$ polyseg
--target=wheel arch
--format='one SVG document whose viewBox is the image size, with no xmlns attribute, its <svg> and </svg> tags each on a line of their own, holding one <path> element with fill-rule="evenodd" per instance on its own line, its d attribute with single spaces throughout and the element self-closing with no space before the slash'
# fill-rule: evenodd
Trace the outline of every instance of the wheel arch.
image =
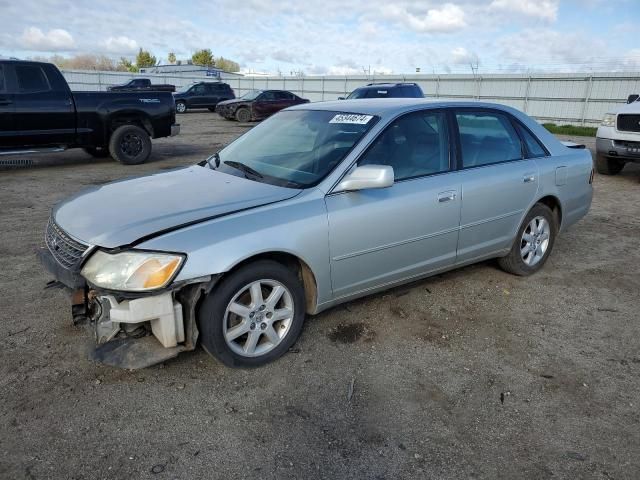
<svg viewBox="0 0 640 480">
<path fill-rule="evenodd" d="M 222 275 L 221 280 L 229 274 L 248 264 L 261 260 L 271 260 L 279 263 L 296 272 L 302 283 L 305 295 L 305 305 L 306 313 L 313 314 L 317 312 L 318 298 L 318 289 L 316 276 L 311 268 L 306 261 L 291 252 L 281 251 L 267 251 L 252 255 L 236 262 Z"/>
<path fill-rule="evenodd" d="M 561 202 L 557 196 L 553 195 L 547 195 L 540 198 L 534 203 L 540 203 L 549 207 L 554 214 L 556 218 L 558 226 L 558 230 L 560 230 L 562 225 L 563 215 L 563 210 Z"/>
<path fill-rule="evenodd" d="M 150 118 L 146 113 L 138 111 L 132 111 L 130 112 L 117 112 L 111 115 L 107 120 L 106 126 L 107 128 L 107 138 L 110 138 L 114 131 L 119 127 L 125 125 L 135 125 L 144 129 L 152 139 L 154 136 L 154 129 Z"/>
</svg>

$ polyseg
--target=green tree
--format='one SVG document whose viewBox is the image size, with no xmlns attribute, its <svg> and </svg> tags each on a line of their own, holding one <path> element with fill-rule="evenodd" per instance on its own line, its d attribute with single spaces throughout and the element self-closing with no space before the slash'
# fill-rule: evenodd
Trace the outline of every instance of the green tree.
<svg viewBox="0 0 640 480">
<path fill-rule="evenodd" d="M 215 66 L 225 71 L 232 72 L 237 72 L 241 69 L 238 63 L 229 59 L 222 57 L 220 57 L 215 60 Z"/>
<path fill-rule="evenodd" d="M 136 57 L 136 65 L 138 69 L 142 68 L 151 67 L 156 65 L 157 61 L 156 57 L 152 55 L 149 51 L 143 50 L 141 47 Z"/>
<path fill-rule="evenodd" d="M 176 56 L 174 52 L 170 52 L 168 55 L 168 62 L 171 64 L 175 64 L 176 62 Z"/>
<path fill-rule="evenodd" d="M 192 56 L 192 60 L 193 64 L 198 65 L 208 66 L 210 67 L 215 65 L 215 61 L 211 49 L 202 49 L 195 52 Z"/>
<path fill-rule="evenodd" d="M 138 72 L 139 69 L 131 61 L 124 57 L 121 57 L 119 62 L 117 66 L 117 70 L 122 71 L 126 71 L 134 73 Z"/>
</svg>

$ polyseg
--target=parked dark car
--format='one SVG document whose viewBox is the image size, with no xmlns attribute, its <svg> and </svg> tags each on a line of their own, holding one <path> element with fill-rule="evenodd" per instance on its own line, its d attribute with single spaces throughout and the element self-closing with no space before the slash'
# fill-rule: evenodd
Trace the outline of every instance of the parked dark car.
<svg viewBox="0 0 640 480">
<path fill-rule="evenodd" d="M 126 164 L 139 164 L 147 159 L 151 151 L 151 139 L 179 134 L 179 125 L 175 124 L 175 108 L 171 92 L 71 92 L 64 77 L 54 64 L 26 61 L 1 60 L 0 65 L 0 155 L 28 153 L 35 151 L 59 151 L 69 148 L 83 148 L 94 157 L 104 157 L 110 154 L 114 159 Z"/>
<path fill-rule="evenodd" d="M 235 98 L 235 94 L 230 85 L 222 82 L 199 82 L 183 88 L 182 90 L 174 94 L 177 112 L 184 113 L 187 109 L 200 108 L 208 108 L 212 113 L 219 102 Z"/>
<path fill-rule="evenodd" d="M 382 98 L 424 98 L 424 94 L 420 86 L 415 83 L 372 83 L 365 86 L 357 88 L 346 97 L 346 99 Z M 345 99 L 343 96 L 338 99 Z"/>
<path fill-rule="evenodd" d="M 123 84 L 111 86 L 107 87 L 107 91 L 138 91 L 142 90 L 151 91 L 162 91 L 175 92 L 176 88 L 175 85 L 167 84 L 152 84 L 150 79 L 146 78 L 135 78 Z"/>
<path fill-rule="evenodd" d="M 215 110 L 218 114 L 227 119 L 235 119 L 241 122 L 246 122 L 254 120 L 261 120 L 283 109 L 291 106 L 309 102 L 309 100 L 300 97 L 288 91 L 278 90 L 253 90 L 236 99 L 224 101 L 219 103 Z"/>
</svg>

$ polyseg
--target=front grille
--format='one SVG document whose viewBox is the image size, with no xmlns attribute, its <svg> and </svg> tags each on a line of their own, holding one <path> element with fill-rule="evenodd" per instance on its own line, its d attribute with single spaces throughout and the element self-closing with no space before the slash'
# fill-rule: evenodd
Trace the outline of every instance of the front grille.
<svg viewBox="0 0 640 480">
<path fill-rule="evenodd" d="M 47 247 L 58 262 L 64 267 L 68 269 L 72 269 L 78 266 L 82 257 L 88 246 L 76 241 L 69 237 L 50 217 L 45 234 L 45 240 Z"/>
<path fill-rule="evenodd" d="M 640 132 L 640 115 L 634 114 L 619 114 L 617 118 L 617 130 L 622 131 L 636 132 Z"/>
</svg>

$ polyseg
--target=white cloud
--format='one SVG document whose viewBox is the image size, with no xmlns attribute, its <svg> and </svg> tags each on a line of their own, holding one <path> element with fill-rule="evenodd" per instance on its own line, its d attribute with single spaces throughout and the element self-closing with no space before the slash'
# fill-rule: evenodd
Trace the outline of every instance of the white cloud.
<svg viewBox="0 0 640 480">
<path fill-rule="evenodd" d="M 451 3 L 445 3 L 439 8 L 428 9 L 425 14 L 419 14 L 397 5 L 388 5 L 382 9 L 383 14 L 386 18 L 400 22 L 415 31 L 425 33 L 448 33 L 462 29 L 467 26 L 465 19 L 465 13 L 459 6 Z"/>
<path fill-rule="evenodd" d="M 21 37 L 21 42 L 25 50 L 52 52 L 68 51 L 75 49 L 75 43 L 71 34 L 67 31 L 63 29 L 55 29 L 49 30 L 46 34 L 40 29 L 36 27 L 27 27 L 24 31 Z"/>
<path fill-rule="evenodd" d="M 492 10 L 518 14 L 551 22 L 556 21 L 559 4 L 559 0 L 493 0 L 489 7 Z"/>
<path fill-rule="evenodd" d="M 103 42 L 102 46 L 107 52 L 111 53 L 124 54 L 128 54 L 135 53 L 139 47 L 136 41 L 125 36 L 120 36 L 116 37 L 109 37 Z"/>
<path fill-rule="evenodd" d="M 455 47 L 451 52 L 451 64 L 458 65 L 468 65 L 471 63 L 478 63 L 478 57 L 476 54 L 469 51 L 463 47 Z"/>
</svg>

